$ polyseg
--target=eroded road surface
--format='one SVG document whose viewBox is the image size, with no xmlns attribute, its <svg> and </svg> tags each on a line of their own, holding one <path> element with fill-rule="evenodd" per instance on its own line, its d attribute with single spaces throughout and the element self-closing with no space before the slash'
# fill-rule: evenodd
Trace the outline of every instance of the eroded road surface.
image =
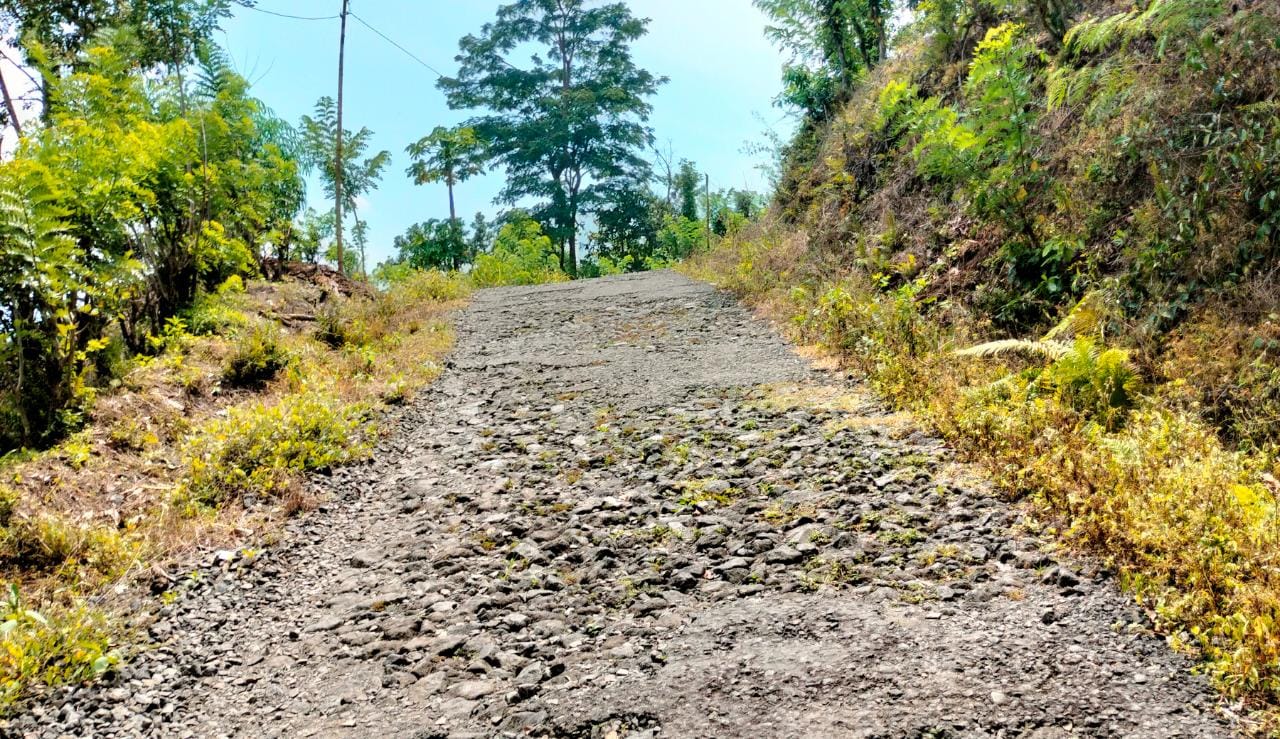
<svg viewBox="0 0 1280 739">
<path fill-rule="evenodd" d="M 1231 728 L 1214 717 L 1214 696 L 1095 565 L 1062 559 L 1025 532 L 1021 513 L 957 472 L 940 443 L 879 408 L 841 375 L 812 368 L 762 324 L 721 294 L 669 272 L 480 293 L 459 318 L 459 341 L 450 370 L 409 409 L 373 461 L 316 482 L 331 492 L 326 507 L 292 523 L 283 542 L 252 557 L 220 555 L 149 630 L 157 644 L 107 685 L 62 696 L 21 721 L 17 732 L 40 736 L 433 737 L 478 736 L 663 737 L 1180 737 L 1229 735 Z"/>
</svg>

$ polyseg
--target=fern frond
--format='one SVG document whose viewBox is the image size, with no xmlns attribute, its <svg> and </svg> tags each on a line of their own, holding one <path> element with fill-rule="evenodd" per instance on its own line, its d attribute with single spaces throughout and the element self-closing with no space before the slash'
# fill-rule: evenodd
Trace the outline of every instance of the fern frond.
<svg viewBox="0 0 1280 739">
<path fill-rule="evenodd" d="M 1071 28 L 1064 37 L 1063 46 L 1067 58 L 1076 58 L 1088 54 L 1095 54 L 1110 48 L 1127 36 L 1126 28 L 1139 15 L 1135 12 L 1125 12 L 1102 18 L 1090 18 Z"/>
<path fill-rule="evenodd" d="M 1107 322 L 1111 318 L 1110 297 L 1106 291 L 1094 290 L 1083 296 L 1061 321 L 1044 335 L 1044 340 L 1058 340 L 1071 337 L 1101 336 Z"/>
<path fill-rule="evenodd" d="M 1165 46 L 1171 38 L 1196 32 L 1223 12 L 1223 3 L 1219 0 L 1152 0 L 1145 10 L 1120 13 L 1103 18 L 1090 18 L 1071 28 L 1064 37 L 1064 51 L 1066 58 L 1076 58 L 1088 54 L 1095 54 L 1148 35 L 1156 39 L 1159 53 L 1163 53 Z"/>
<path fill-rule="evenodd" d="M 955 355 L 987 358 L 1018 353 L 1042 357 L 1054 360 L 1061 358 L 1073 350 L 1072 344 L 1050 340 L 1006 339 L 988 342 L 955 351 Z"/>
</svg>

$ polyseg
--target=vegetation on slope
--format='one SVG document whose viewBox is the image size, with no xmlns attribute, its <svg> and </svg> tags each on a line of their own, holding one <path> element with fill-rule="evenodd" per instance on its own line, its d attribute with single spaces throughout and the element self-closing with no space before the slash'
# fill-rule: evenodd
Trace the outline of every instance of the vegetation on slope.
<svg viewBox="0 0 1280 739">
<path fill-rule="evenodd" d="M 1280 404 L 1274 283 L 1280 210 L 1279 14 L 1273 3 L 1145 0 L 1134 5 L 931 0 L 923 2 L 883 63 L 864 65 L 846 87 L 824 79 L 825 103 L 806 106 L 805 124 L 790 148 L 771 218 L 748 236 L 726 239 L 689 268 L 755 301 L 808 339 L 842 356 L 891 401 L 918 412 L 1017 496 L 1028 496 L 1041 507 L 1046 525 L 1070 543 L 1105 556 L 1175 644 L 1198 652 L 1214 681 L 1265 725 L 1280 703 L 1280 482 Z M 819 99 L 806 87 L 793 103 Z"/>
<path fill-rule="evenodd" d="M 84 604 L 87 600 L 110 612 L 112 600 L 133 584 L 166 585 L 152 568 L 201 544 L 229 545 L 313 504 L 301 476 L 365 456 L 378 433 L 379 408 L 403 402 L 440 372 L 452 338 L 444 316 L 470 290 L 464 279 L 435 272 L 419 272 L 380 292 L 359 292 L 347 298 L 293 277 L 277 282 L 231 280 L 168 322 L 157 353 L 132 360 L 116 387 L 99 394 L 80 431 L 45 451 L 10 455 L 0 464 L 3 519 L 0 529 L 0 573 L 12 587 L 0 629 L 0 707 L 21 697 L 33 682 L 54 684 L 88 677 L 112 664 L 118 627 Z"/>
</svg>

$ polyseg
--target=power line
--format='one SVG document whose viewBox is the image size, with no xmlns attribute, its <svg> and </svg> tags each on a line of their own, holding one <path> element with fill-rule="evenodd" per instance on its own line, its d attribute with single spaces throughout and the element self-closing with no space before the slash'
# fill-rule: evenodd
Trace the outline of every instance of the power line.
<svg viewBox="0 0 1280 739">
<path fill-rule="evenodd" d="M 446 76 L 383 32 L 375 27 L 353 12 L 347 14 L 358 21 L 368 29 L 438 77 Z M 318 16 L 302 16 L 282 13 L 261 8 L 249 3 L 249 0 L 231 0 L 236 4 L 242 7 L 262 13 L 283 18 L 307 21 L 319 21 L 339 19 L 342 15 Z"/>
<path fill-rule="evenodd" d="M 351 17 L 358 21 L 367 28 L 395 47 L 415 61 L 439 77 L 446 76 L 382 32 L 354 13 L 350 13 Z"/>
<path fill-rule="evenodd" d="M 232 0 L 241 7 L 261 13 L 283 18 L 308 21 L 318 21 L 339 19 L 340 15 L 320 16 L 304 16 L 288 14 L 264 9 L 251 4 L 246 0 Z"/>
</svg>

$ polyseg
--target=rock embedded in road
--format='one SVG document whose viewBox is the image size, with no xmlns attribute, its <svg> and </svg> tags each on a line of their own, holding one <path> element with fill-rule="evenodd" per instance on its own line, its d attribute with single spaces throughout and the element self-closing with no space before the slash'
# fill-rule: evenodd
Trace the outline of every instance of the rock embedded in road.
<svg viewBox="0 0 1280 739">
<path fill-rule="evenodd" d="M 37 737 L 86 736 L 679 736 L 1229 736 L 1232 728 L 1215 715 L 1216 698 L 1094 565 L 1064 559 L 1023 532 L 1020 512 L 974 483 L 951 478 L 945 447 L 872 403 L 847 377 L 812 368 L 730 298 L 672 273 L 659 272 L 553 285 L 480 291 L 457 319 L 458 344 L 448 372 L 396 417 L 397 430 L 373 460 L 312 481 L 324 507 L 289 524 L 282 543 L 251 558 L 225 557 L 204 565 L 148 628 L 157 644 L 96 686 L 58 691 L 12 722 L 8 734 Z"/>
</svg>

